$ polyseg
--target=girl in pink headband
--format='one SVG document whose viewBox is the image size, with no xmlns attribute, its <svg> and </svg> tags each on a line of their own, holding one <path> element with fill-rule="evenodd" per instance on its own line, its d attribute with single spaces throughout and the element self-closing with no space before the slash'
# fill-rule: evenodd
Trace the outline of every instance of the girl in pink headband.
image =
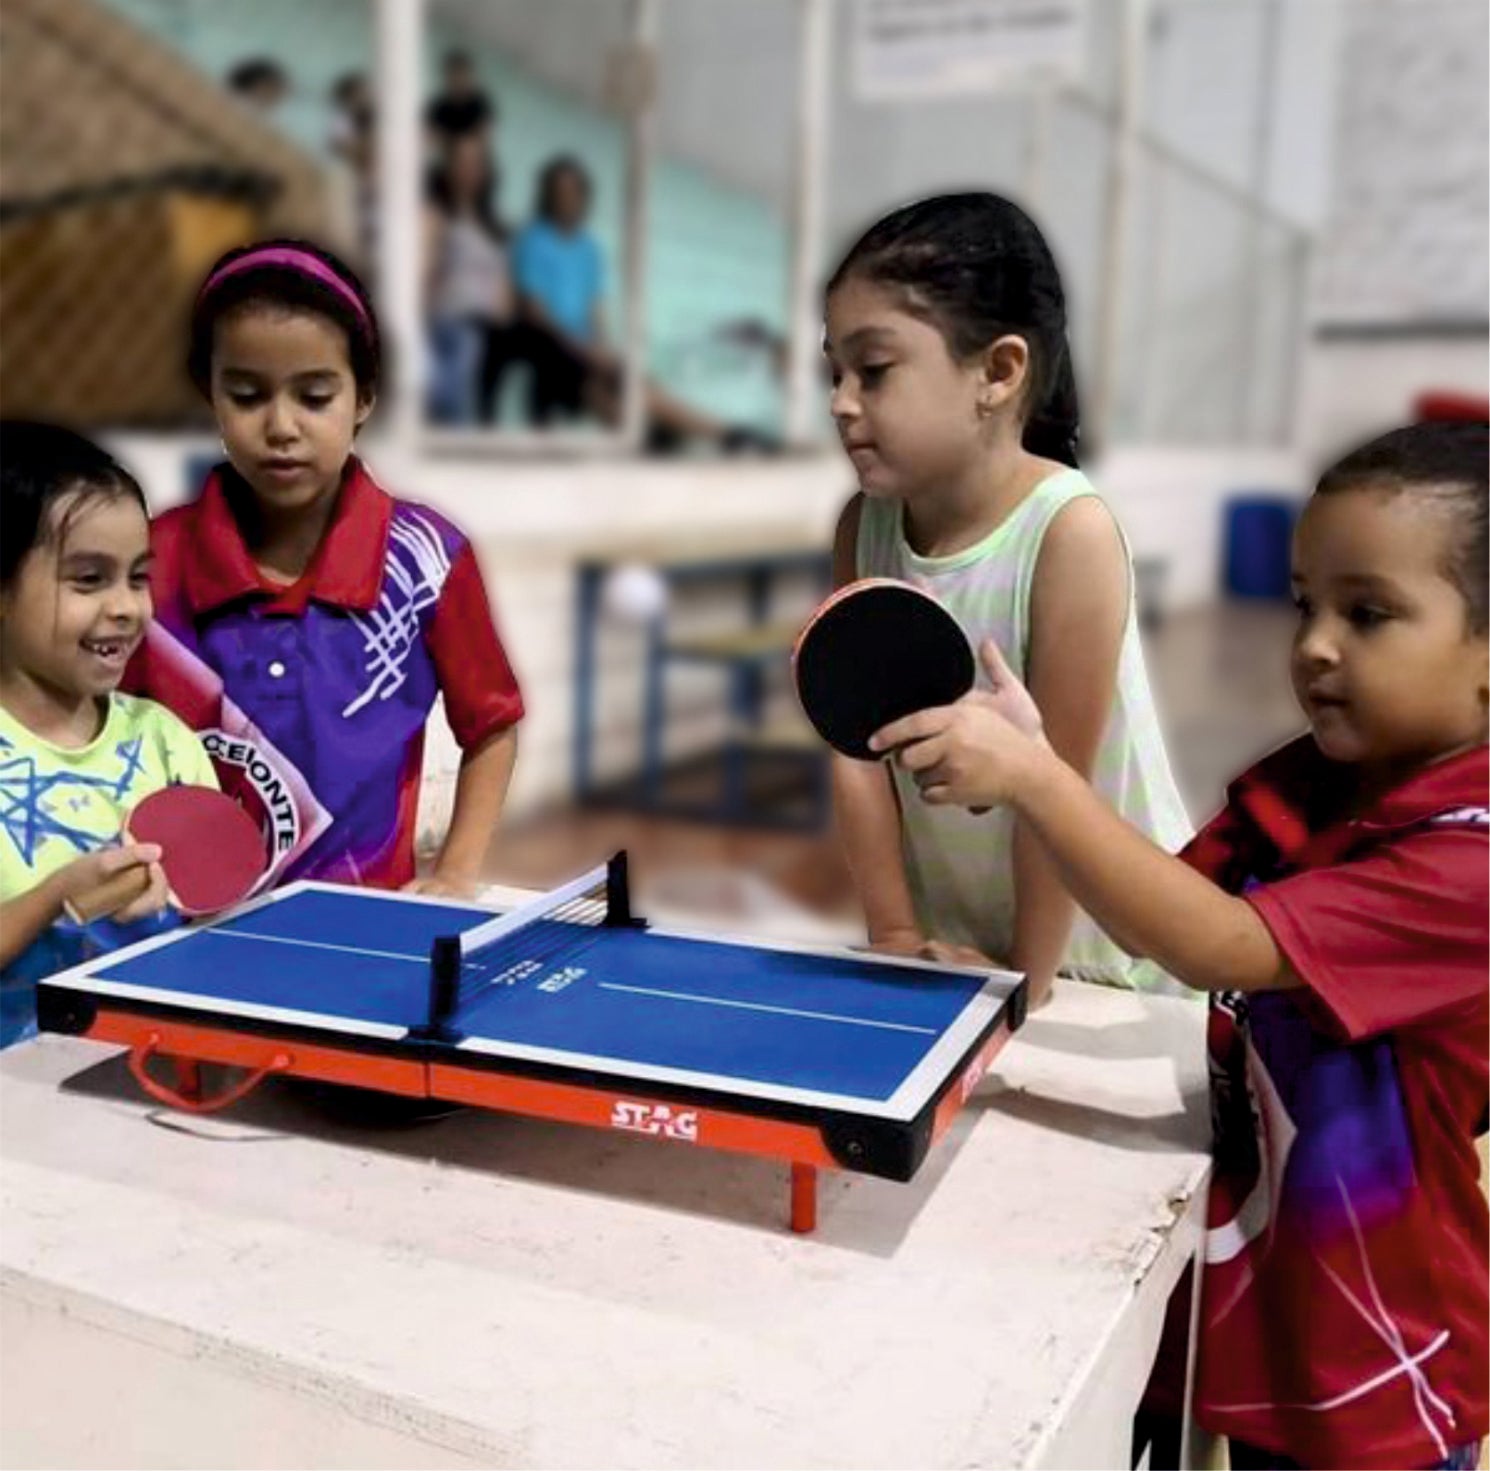
<svg viewBox="0 0 1490 1471">
<path fill-rule="evenodd" d="M 373 305 L 357 276 L 334 255 L 301 241 L 276 240 L 228 252 L 210 270 L 192 308 L 188 370 L 213 411 L 226 455 L 195 501 L 159 516 L 152 530 L 155 631 L 132 671 L 133 686 L 171 706 L 202 734 L 225 786 L 260 815 L 278 863 L 274 876 L 471 894 L 513 769 L 522 699 L 500 641 L 474 552 L 464 535 L 438 512 L 389 495 L 353 451 L 357 435 L 376 405 L 380 366 L 379 332 Z M 426 721 L 438 696 L 464 754 L 448 833 L 430 871 L 416 879 L 414 848 Z"/>
<path fill-rule="evenodd" d="M 212 356 L 218 321 L 251 301 L 264 308 L 309 312 L 323 317 L 345 336 L 348 362 L 360 397 L 373 400 L 378 392 L 381 368 L 380 334 L 371 300 L 355 272 L 331 253 L 303 241 L 275 240 L 229 251 L 214 264 L 198 293 L 192 312 L 188 369 L 197 388 L 211 401 Z"/>
</svg>

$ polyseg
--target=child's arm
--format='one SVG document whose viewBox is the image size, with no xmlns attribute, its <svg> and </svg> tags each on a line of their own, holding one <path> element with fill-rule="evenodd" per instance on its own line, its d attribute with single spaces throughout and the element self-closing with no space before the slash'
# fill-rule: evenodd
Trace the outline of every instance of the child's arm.
<svg viewBox="0 0 1490 1471">
<path fill-rule="evenodd" d="M 926 940 L 919 927 L 904 869 L 900 814 L 890 774 L 884 763 L 864 763 L 834 754 L 831 759 L 834 806 L 846 861 L 865 914 L 868 939 L 874 947 L 906 954 L 918 954 Z M 836 527 L 833 554 L 833 582 L 836 589 L 856 580 L 856 548 L 863 496 L 855 495 L 847 504 Z"/>
<path fill-rule="evenodd" d="M 886 727 L 872 742 L 879 749 L 901 746 L 896 758 L 915 777 L 927 802 L 967 805 L 1010 803 L 1050 853 L 1066 889 L 1098 923 L 1195 989 L 1248 991 L 1289 988 L 1301 981 L 1252 905 L 1228 894 L 1179 859 L 1168 855 L 1121 818 L 1042 741 L 1019 732 L 987 702 L 969 699 L 943 709 L 921 712 Z"/>
<path fill-rule="evenodd" d="M 1110 513 L 1100 501 L 1087 496 L 1068 503 L 1053 520 L 1041 546 L 1031 596 L 1026 677 L 1051 747 L 1075 772 L 1089 779 L 1112 708 L 1129 595 L 1129 571 L 1126 553 Z M 1032 999 L 1040 1000 L 1050 987 L 1069 940 L 1076 907 L 1049 853 L 1026 822 L 1016 823 L 1012 853 L 1016 901 L 1014 936 L 1010 965 L 1030 976 Z"/>
<path fill-rule="evenodd" d="M 101 848 L 73 861 L 22 893 L 0 903 L 0 970 L 14 962 L 59 917 L 66 902 L 93 889 L 127 869 L 142 863 L 150 865 L 150 884 L 144 893 L 110 917 L 124 924 L 163 910 L 169 902 L 168 886 L 159 865 L 160 849 L 156 844 Z"/>
<path fill-rule="evenodd" d="M 493 611 L 473 548 L 467 541 L 454 556 L 433 616 L 425 632 L 450 728 L 463 752 L 450 825 L 431 874 L 413 886 L 426 892 L 469 896 L 477 884 L 481 863 L 503 808 L 516 759 L 517 725 L 523 714 L 523 702 L 510 662 L 498 636 Z"/>
<path fill-rule="evenodd" d="M 504 804 L 516 761 L 517 727 L 511 725 L 494 733 L 462 757 L 449 829 L 430 875 L 416 885 L 420 892 L 470 897 L 478 884 L 481 865 Z"/>
<path fill-rule="evenodd" d="M 876 949 L 918 955 L 927 942 L 917 921 L 902 858 L 900 816 L 888 769 L 884 765 L 860 762 L 835 754 L 832 759 L 833 795 L 839 831 L 847 865 L 864 910 L 868 940 Z"/>
</svg>

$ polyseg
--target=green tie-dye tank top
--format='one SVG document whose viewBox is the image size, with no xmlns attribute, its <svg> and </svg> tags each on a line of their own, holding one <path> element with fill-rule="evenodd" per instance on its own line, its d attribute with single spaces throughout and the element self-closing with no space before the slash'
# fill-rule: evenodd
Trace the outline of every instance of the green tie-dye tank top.
<svg viewBox="0 0 1490 1471">
<path fill-rule="evenodd" d="M 1071 469 L 1046 478 L 1001 524 L 978 544 L 946 557 L 919 557 L 903 535 L 901 501 L 864 498 L 857 540 L 857 575 L 898 577 L 930 591 L 953 613 L 975 646 L 991 635 L 1014 673 L 1024 679 L 1030 640 L 1029 614 L 1036 563 L 1045 532 L 1058 512 L 1075 498 L 1097 494 L 1083 474 Z M 911 892 L 924 933 L 940 939 L 969 944 L 990 955 L 1007 957 L 1013 943 L 1015 903 L 1011 814 L 1003 808 L 978 816 L 960 808 L 927 806 L 906 774 L 892 767 L 901 807 L 904 855 Z M 1130 594 L 1111 713 L 1093 768 L 1092 785 L 1126 819 L 1168 852 L 1177 852 L 1193 831 L 1171 773 L 1143 660 L 1130 574 Z M 1145 989 L 1171 989 L 1175 984 L 1148 962 L 1136 962 L 1078 910 L 1061 970 L 1084 979 Z"/>
</svg>

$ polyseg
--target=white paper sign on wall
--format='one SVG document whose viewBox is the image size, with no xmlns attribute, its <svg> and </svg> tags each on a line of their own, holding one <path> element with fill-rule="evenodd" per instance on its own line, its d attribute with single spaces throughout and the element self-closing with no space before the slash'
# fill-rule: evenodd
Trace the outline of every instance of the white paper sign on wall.
<svg viewBox="0 0 1490 1471">
<path fill-rule="evenodd" d="M 853 38 L 855 93 L 864 101 L 900 101 L 1078 80 L 1084 75 L 1088 42 L 1089 0 L 855 0 Z"/>
</svg>

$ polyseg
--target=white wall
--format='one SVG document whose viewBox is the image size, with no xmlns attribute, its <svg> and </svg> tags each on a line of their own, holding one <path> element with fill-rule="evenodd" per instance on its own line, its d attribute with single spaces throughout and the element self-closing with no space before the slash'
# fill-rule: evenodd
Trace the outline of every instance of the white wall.
<svg viewBox="0 0 1490 1471">
<path fill-rule="evenodd" d="M 1479 337 L 1461 340 L 1445 339 L 1322 340 L 1312 343 L 1306 355 L 1303 379 L 1300 450 L 1307 464 L 1321 466 L 1355 444 L 1410 420 L 1414 397 L 1427 390 L 1441 390 L 1490 397 L 1490 340 Z"/>
<path fill-rule="evenodd" d="M 1151 134 L 1205 172 L 1204 176 L 1143 153 L 1131 181 L 1130 229 L 1122 272 L 1111 422 L 1104 427 L 1114 439 L 1223 446 L 1243 441 L 1275 442 L 1285 437 L 1304 288 L 1297 234 L 1325 214 L 1339 13 L 1338 0 L 1154 0 L 1140 83 L 1139 109 Z M 1114 137 L 1107 117 L 1064 97 L 1051 105 L 1042 146 L 1039 100 L 1021 91 L 899 104 L 860 102 L 845 63 L 836 76 L 828 212 L 830 250 L 840 249 L 856 228 L 909 197 L 945 188 L 993 186 L 1028 204 L 1052 243 L 1064 276 L 1078 377 L 1088 397 L 1095 386 L 1100 315 L 1110 302 L 1108 192 Z M 1115 0 L 1094 2 L 1085 92 L 1105 104 L 1113 99 L 1122 7 Z M 1287 227 L 1269 223 L 1253 236 L 1253 213 L 1240 201 L 1253 187 Z M 1258 290 L 1248 293 L 1249 259 L 1258 265 Z M 1275 60 L 1277 69 L 1270 98 L 1261 80 Z M 1031 169 L 1031 152 L 1043 146 L 1043 166 Z M 1276 40 L 1269 45 L 1267 17 L 1276 19 Z"/>
<path fill-rule="evenodd" d="M 1318 317 L 1333 322 L 1485 321 L 1490 281 L 1490 12 L 1482 0 L 1372 0 L 1350 6 L 1343 53 L 1331 206 L 1318 261 Z"/>
<path fill-rule="evenodd" d="M 1309 343 L 1301 386 L 1300 449 L 1316 468 L 1355 443 L 1410 419 L 1414 399 L 1427 389 L 1485 396 L 1490 390 L 1490 335 L 1485 330 L 1490 279 L 1490 14 L 1482 0 L 1372 0 L 1348 6 L 1343 19 L 1331 197 L 1315 264 L 1314 318 L 1328 326 L 1393 327 L 1390 336 L 1326 335 Z M 1434 331 L 1434 323 L 1448 323 L 1454 332 Z"/>
<path fill-rule="evenodd" d="M 1327 211 L 1342 15 L 1341 0 L 1216 0 L 1212 3 L 1155 1 L 1148 59 L 1146 119 L 1156 135 L 1188 157 L 1240 188 L 1257 190 L 1262 202 L 1302 225 L 1317 227 Z"/>
<path fill-rule="evenodd" d="M 1223 509 L 1229 498 L 1251 494 L 1303 497 L 1309 488 L 1308 469 L 1293 450 L 1260 448 L 1192 449 L 1141 445 L 1116 448 L 1090 473 L 1125 529 L 1135 559 L 1156 559 L 1166 564 L 1163 605 L 1169 612 L 1214 601 L 1222 587 Z"/>
</svg>

